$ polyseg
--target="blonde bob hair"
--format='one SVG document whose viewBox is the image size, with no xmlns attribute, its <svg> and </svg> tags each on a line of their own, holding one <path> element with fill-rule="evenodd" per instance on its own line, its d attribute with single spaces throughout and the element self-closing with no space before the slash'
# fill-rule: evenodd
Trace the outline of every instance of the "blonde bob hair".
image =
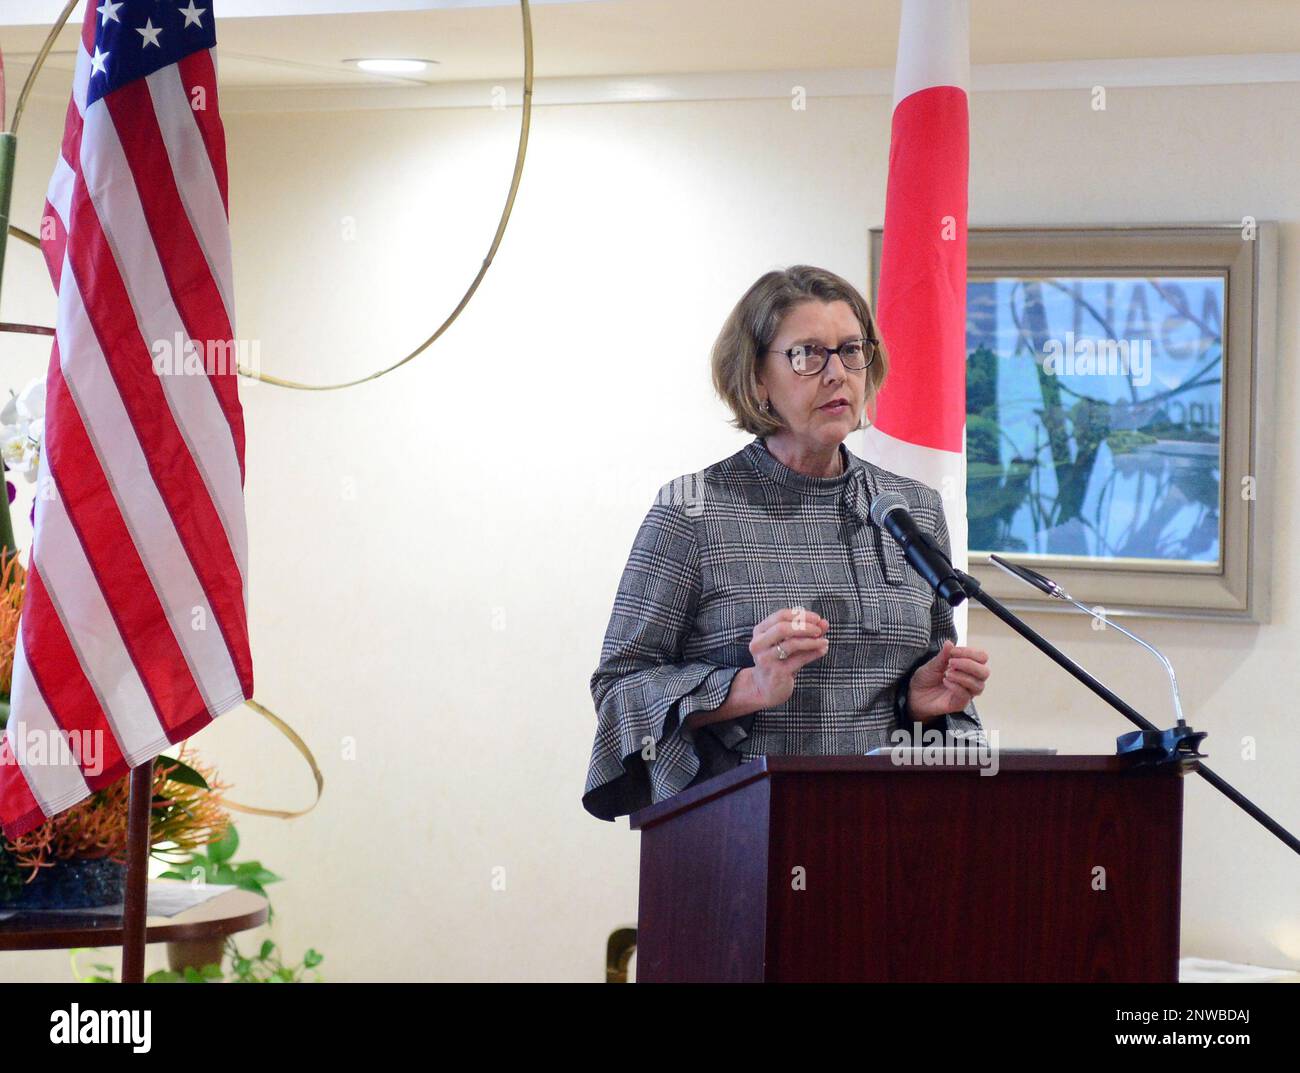
<svg viewBox="0 0 1300 1073">
<path fill-rule="evenodd" d="M 807 265 L 797 265 L 764 274 L 748 289 L 730 313 L 712 348 L 711 360 L 713 387 L 733 412 L 732 426 L 761 438 L 779 431 L 786 426 L 774 411 L 762 411 L 757 377 L 783 319 L 792 308 L 811 299 L 826 302 L 844 301 L 853 309 L 866 337 L 877 339 L 878 353 L 866 372 L 867 380 L 864 413 L 872 407 L 888 370 L 888 359 L 868 302 L 852 284 L 830 271 Z M 870 426 L 860 423 L 858 429 Z"/>
</svg>

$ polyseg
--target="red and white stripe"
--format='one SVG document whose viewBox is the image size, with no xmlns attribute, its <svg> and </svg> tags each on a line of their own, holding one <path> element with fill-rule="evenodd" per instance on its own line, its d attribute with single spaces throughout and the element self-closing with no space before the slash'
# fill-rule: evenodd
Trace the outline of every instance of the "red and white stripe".
<svg viewBox="0 0 1300 1073">
<path fill-rule="evenodd" d="M 56 338 L 48 374 L 45 437 L 37 483 L 35 529 L 11 693 L 11 713 L 0 755 L 0 822 L 12 839 L 117 779 L 253 694 L 253 677 L 247 626 L 247 540 L 243 494 L 244 430 L 234 369 L 158 376 L 152 352 L 156 341 L 192 340 L 203 355 L 211 342 L 235 339 L 224 137 L 218 112 L 214 56 L 207 49 L 121 87 L 86 107 L 96 4 L 86 14 L 61 151 L 48 188 L 43 248 L 58 295 Z M 61 763 L 28 747 L 80 740 L 77 732 L 96 734 L 99 754 Z M 196 88 L 206 97 L 206 109 L 191 108 Z"/>
<path fill-rule="evenodd" d="M 967 566 L 965 434 L 967 218 L 969 135 L 969 0 L 903 0 L 896 70 L 886 205 L 876 315 L 890 359 L 890 371 L 880 396 L 873 428 L 863 434 L 866 455 L 886 469 L 927 483 L 942 494 L 955 565 Z M 966 635 L 965 603 L 955 610 L 959 644 Z"/>
</svg>

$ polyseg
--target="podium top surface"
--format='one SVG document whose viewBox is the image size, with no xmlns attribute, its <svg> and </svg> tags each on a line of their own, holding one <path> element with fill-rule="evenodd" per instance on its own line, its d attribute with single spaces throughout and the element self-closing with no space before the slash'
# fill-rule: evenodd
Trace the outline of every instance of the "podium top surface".
<svg viewBox="0 0 1300 1073">
<path fill-rule="evenodd" d="M 783 774 L 884 773 L 915 776 L 965 774 L 979 778 L 982 766 L 971 761 L 957 762 L 901 764 L 893 755 L 868 755 L 820 756 L 784 755 L 758 756 L 738 764 L 735 768 L 631 814 L 628 822 L 632 830 L 645 828 L 681 811 L 760 779 Z M 1009 753 L 996 755 L 997 772 L 1005 773 L 1120 773 L 1138 766 L 1138 759 L 1113 755 L 1030 755 Z"/>
</svg>

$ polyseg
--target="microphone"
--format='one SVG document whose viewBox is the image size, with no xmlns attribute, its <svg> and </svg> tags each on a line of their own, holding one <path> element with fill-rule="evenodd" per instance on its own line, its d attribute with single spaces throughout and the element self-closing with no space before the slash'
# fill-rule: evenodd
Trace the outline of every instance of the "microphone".
<svg viewBox="0 0 1300 1073">
<path fill-rule="evenodd" d="M 907 562 L 950 606 L 955 607 L 965 600 L 967 594 L 950 564 L 913 520 L 908 510 L 908 501 L 898 492 L 885 492 L 875 497 L 870 508 L 870 516 L 873 523 L 890 534 L 902 548 Z"/>
<path fill-rule="evenodd" d="M 995 554 L 990 554 L 991 561 L 1005 572 L 1055 599 L 1067 600 L 1074 602 L 1067 592 L 1057 583 L 1044 575 L 1025 566 L 1008 561 Z"/>
</svg>

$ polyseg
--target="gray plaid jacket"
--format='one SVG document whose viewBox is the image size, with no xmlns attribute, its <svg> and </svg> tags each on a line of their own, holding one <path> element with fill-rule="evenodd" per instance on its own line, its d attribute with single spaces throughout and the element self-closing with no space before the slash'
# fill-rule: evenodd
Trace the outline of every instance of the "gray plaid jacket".
<svg viewBox="0 0 1300 1073">
<path fill-rule="evenodd" d="M 599 716 L 582 805 L 595 816 L 609 820 L 665 798 L 753 756 L 780 754 L 856 755 L 887 744 L 895 727 L 912 727 L 905 701 L 910 674 L 956 636 L 951 610 L 906 563 L 899 545 L 869 521 L 869 504 L 879 492 L 898 491 L 908 500 L 913 518 L 948 551 L 950 544 L 941 499 L 933 488 L 877 467 L 840 446 L 845 472 L 834 478 L 812 478 L 785 467 L 758 437 L 731 457 L 664 485 L 651 506 L 631 547 L 590 689 Z M 739 669 L 754 664 L 748 648 L 754 626 L 777 609 L 805 606 L 830 621 L 828 652 L 799 671 L 792 696 L 782 705 L 690 731 L 682 725 L 689 713 L 721 706 Z M 984 738 L 974 705 L 927 725 Z"/>
</svg>

